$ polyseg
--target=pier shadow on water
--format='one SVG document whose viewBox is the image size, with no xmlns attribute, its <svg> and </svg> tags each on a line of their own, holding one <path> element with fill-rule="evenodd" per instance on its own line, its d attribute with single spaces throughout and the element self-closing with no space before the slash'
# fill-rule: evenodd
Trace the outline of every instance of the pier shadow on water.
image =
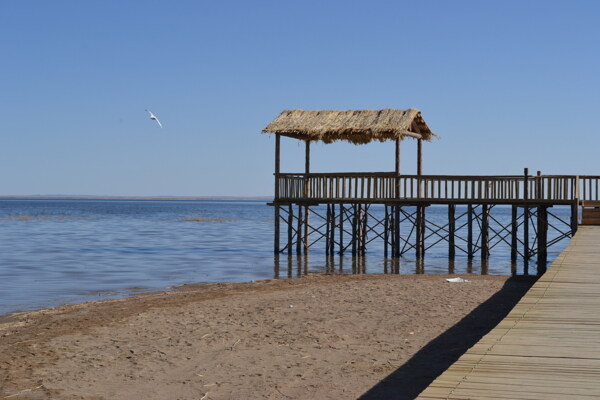
<svg viewBox="0 0 600 400">
<path fill-rule="evenodd" d="M 359 400 L 406 400 L 415 398 L 432 383 L 434 379 L 446 370 L 463 354 L 501 321 L 517 303 L 535 281 L 536 277 L 525 277 L 521 276 L 507 280 L 503 288 L 452 327 L 426 345 L 409 360 L 361 396 Z"/>
</svg>

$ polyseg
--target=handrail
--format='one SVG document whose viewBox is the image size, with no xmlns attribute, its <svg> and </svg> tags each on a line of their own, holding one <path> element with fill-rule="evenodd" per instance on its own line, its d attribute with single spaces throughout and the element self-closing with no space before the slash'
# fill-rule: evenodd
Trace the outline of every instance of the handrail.
<svg viewBox="0 0 600 400">
<path fill-rule="evenodd" d="M 478 175 L 398 175 L 394 172 L 353 172 L 341 173 L 278 173 L 279 191 L 277 198 L 281 200 L 309 200 L 313 199 L 326 200 L 387 200 L 408 199 L 431 200 L 504 200 L 508 201 L 529 200 L 570 201 L 600 201 L 600 176 L 590 175 L 529 175 L 526 180 L 524 175 L 496 175 L 492 176 Z M 525 199 L 525 184 L 527 188 L 527 199 Z"/>
</svg>

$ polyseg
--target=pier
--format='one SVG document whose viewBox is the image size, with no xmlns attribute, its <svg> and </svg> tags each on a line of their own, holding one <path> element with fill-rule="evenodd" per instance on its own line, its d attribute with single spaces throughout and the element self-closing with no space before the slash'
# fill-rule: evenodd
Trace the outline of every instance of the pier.
<svg viewBox="0 0 600 400">
<path fill-rule="evenodd" d="M 600 394 L 600 352 L 597 345 L 600 334 L 600 285 L 600 226 L 582 226 L 566 248 L 502 322 L 486 335 L 434 381 L 418 398 L 423 399 L 585 399 L 597 398 Z"/>
<path fill-rule="evenodd" d="M 442 242 L 447 244 L 449 258 L 454 259 L 458 253 L 486 260 L 493 249 L 501 243 L 509 246 L 513 274 L 517 274 L 516 263 L 519 258 L 524 263 L 523 274 L 529 274 L 529 261 L 535 259 L 538 275 L 546 270 L 548 248 L 562 240 L 573 237 L 580 224 L 600 224 L 599 176 L 544 175 L 539 171 L 532 175 L 526 167 L 520 175 L 485 176 L 423 175 L 423 144 L 438 136 L 431 131 L 418 110 L 388 110 L 316 111 L 286 110 L 262 131 L 275 134 L 275 181 L 273 206 L 275 217 L 274 253 L 308 254 L 310 248 L 318 244 L 324 245 L 327 255 L 351 253 L 354 257 L 364 255 L 371 242 L 378 241 L 383 244 L 384 257 L 398 258 L 409 253 L 422 260 L 429 248 Z M 366 144 L 373 141 L 393 141 L 395 145 L 395 171 L 311 173 L 310 144 L 317 141 L 328 143 L 346 141 L 356 144 Z M 283 173 L 280 166 L 282 136 L 305 142 L 305 171 L 298 173 Z M 406 139 L 416 140 L 417 175 L 401 174 L 401 143 Z M 427 208 L 434 205 L 447 207 L 447 217 L 444 223 L 435 222 L 428 218 Z M 512 218 L 507 222 L 499 221 L 494 214 L 494 208 L 510 206 Z M 553 207 L 568 207 L 570 218 L 563 218 L 553 211 Z M 374 206 L 383 208 L 382 216 L 371 212 Z M 401 235 L 401 225 L 410 227 L 409 234 Z M 551 239 L 548 234 L 551 228 L 554 232 Z"/>
</svg>

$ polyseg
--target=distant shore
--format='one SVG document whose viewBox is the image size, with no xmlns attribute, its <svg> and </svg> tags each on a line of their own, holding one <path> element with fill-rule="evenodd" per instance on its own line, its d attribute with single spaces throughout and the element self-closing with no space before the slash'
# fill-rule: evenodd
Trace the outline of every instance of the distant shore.
<svg viewBox="0 0 600 400">
<path fill-rule="evenodd" d="M 0 196 L 0 200 L 7 199 L 20 199 L 27 200 L 31 199 L 50 200 L 88 200 L 86 199 L 93 200 L 198 200 L 233 201 L 271 201 L 273 196 L 251 196 L 247 197 L 241 196 L 113 196 L 91 195 L 6 195 L 4 196 Z"/>
<path fill-rule="evenodd" d="M 527 290 L 531 283 L 502 276 L 465 275 L 470 282 L 448 284 L 446 275 L 310 275 L 304 278 L 185 286 L 176 291 L 152 293 L 125 299 L 100 301 L 16 314 L 0 319 L 0 397 L 82 399 L 190 399 L 265 398 L 372 399 L 381 398 L 412 399 L 482 336 L 499 322 Z"/>
</svg>

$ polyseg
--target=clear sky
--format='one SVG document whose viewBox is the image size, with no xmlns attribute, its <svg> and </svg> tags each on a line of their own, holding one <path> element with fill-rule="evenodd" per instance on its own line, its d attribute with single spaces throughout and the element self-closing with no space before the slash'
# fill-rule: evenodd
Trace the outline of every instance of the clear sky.
<svg viewBox="0 0 600 400">
<path fill-rule="evenodd" d="M 342 109 L 418 108 L 440 139 L 424 145 L 424 174 L 521 174 L 524 167 L 553 174 L 600 174 L 600 43 L 600 1 L 417 1 L 79 1 L 0 1 L 0 195 L 62 194 L 161 196 L 273 195 L 274 137 L 259 132 L 285 108 Z M 357 146 L 345 144 L 313 145 L 313 171 L 393 171 L 395 146 L 389 143 Z M 283 138 L 282 171 L 301 172 L 304 148 L 292 139 Z M 416 143 L 407 139 L 402 148 L 402 171 L 413 174 Z M 146 107 L 160 117 L 164 130 L 148 118 Z"/>
</svg>

